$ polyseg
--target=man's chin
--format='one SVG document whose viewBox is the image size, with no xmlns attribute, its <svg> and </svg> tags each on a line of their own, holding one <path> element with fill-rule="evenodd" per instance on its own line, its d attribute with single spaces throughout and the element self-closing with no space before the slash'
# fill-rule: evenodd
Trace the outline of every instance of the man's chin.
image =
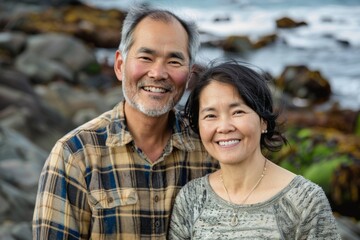
<svg viewBox="0 0 360 240">
<path fill-rule="evenodd" d="M 159 117 L 166 114 L 172 110 L 175 106 L 173 103 L 168 103 L 164 106 L 148 103 L 140 103 L 132 101 L 128 101 L 129 105 L 141 112 L 145 115 L 151 117 Z"/>
<path fill-rule="evenodd" d="M 169 112 L 171 109 L 166 108 L 166 109 L 139 109 L 141 112 L 150 117 L 159 117 Z"/>
</svg>

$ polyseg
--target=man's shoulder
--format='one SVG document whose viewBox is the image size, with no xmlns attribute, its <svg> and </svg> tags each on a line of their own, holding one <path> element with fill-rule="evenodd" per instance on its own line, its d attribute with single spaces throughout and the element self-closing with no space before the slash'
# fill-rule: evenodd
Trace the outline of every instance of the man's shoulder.
<svg viewBox="0 0 360 240">
<path fill-rule="evenodd" d="M 68 145 L 74 145 L 79 146 L 79 144 L 83 145 L 88 143 L 92 143 L 98 145 L 106 144 L 105 143 L 108 136 L 108 132 L 111 127 L 111 125 L 115 123 L 114 116 L 116 110 L 116 106 L 115 108 L 110 110 L 103 113 L 97 117 L 79 126 L 68 133 L 58 140 L 58 142 Z"/>
<path fill-rule="evenodd" d="M 110 124 L 111 120 L 111 114 L 112 110 L 110 110 L 89 121 L 85 123 L 84 123 L 71 131 L 62 137 L 61 140 L 65 141 L 68 139 L 72 138 L 73 136 L 80 135 L 86 132 L 98 132 L 104 129 Z"/>
</svg>

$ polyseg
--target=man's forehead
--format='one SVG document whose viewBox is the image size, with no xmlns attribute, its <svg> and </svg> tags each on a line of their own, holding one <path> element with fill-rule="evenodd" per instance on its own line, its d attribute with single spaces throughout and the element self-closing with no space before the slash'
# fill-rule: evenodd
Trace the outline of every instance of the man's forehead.
<svg viewBox="0 0 360 240">
<path fill-rule="evenodd" d="M 134 30 L 133 38 L 132 47 L 136 47 L 133 50 L 139 53 L 148 53 L 153 54 L 159 47 L 164 46 L 170 43 L 169 46 L 172 44 L 176 47 L 168 49 L 168 54 L 171 54 L 175 57 L 183 58 L 185 59 L 188 54 L 188 43 L 189 39 L 186 31 L 183 27 L 180 22 L 173 18 L 171 21 L 161 21 L 148 17 L 140 22 Z M 168 25 L 168 27 L 163 27 L 160 25 L 154 25 L 158 23 Z M 167 33 L 161 33 L 162 30 Z M 182 30 L 178 29 L 181 28 Z"/>
</svg>

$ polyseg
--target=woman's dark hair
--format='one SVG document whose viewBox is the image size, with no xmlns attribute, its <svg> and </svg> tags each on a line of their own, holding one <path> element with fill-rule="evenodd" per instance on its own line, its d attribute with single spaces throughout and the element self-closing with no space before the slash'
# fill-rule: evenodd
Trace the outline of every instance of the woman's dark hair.
<svg viewBox="0 0 360 240">
<path fill-rule="evenodd" d="M 276 151 L 280 150 L 283 144 L 287 144 L 286 138 L 281 134 L 277 123 L 278 113 L 274 113 L 273 108 L 273 102 L 271 92 L 268 86 L 268 79 L 266 78 L 266 74 L 261 74 L 251 68 L 250 69 L 250 64 L 233 60 L 216 64 L 215 62 L 211 63 L 209 67 L 201 74 L 196 85 L 190 95 L 185 106 L 185 113 L 189 120 L 191 128 L 199 135 L 198 119 L 199 121 L 199 97 L 203 89 L 212 81 L 216 81 L 232 85 L 238 92 L 246 104 L 258 114 L 260 118 L 267 122 L 267 132 L 262 134 L 260 143 L 261 147 L 265 148 L 271 151 Z"/>
</svg>

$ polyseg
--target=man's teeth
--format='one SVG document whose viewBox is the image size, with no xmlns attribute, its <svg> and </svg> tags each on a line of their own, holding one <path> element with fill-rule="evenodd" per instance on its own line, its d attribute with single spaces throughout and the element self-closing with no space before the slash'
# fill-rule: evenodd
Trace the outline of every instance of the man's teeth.
<svg viewBox="0 0 360 240">
<path fill-rule="evenodd" d="M 166 91 L 166 90 L 162 88 L 152 87 L 144 87 L 144 90 L 151 92 L 160 93 L 165 93 Z"/>
<path fill-rule="evenodd" d="M 219 141 L 219 145 L 222 146 L 226 146 L 238 143 L 240 141 L 238 140 L 231 140 L 227 141 Z"/>
</svg>

